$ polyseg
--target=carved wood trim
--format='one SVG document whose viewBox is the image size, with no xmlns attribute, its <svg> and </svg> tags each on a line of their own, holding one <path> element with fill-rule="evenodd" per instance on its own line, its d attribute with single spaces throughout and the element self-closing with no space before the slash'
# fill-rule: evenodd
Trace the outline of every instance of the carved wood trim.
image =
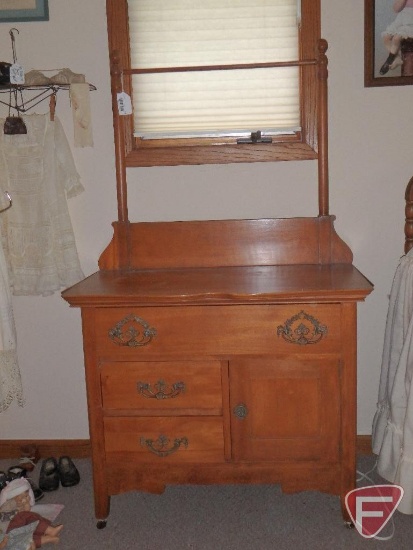
<svg viewBox="0 0 413 550">
<path fill-rule="evenodd" d="M 114 222 L 112 225 L 114 231 L 113 236 L 111 241 L 101 255 L 98 262 L 99 269 L 104 270 L 128 269 L 130 266 L 131 255 L 130 244 L 130 240 L 131 224 L 128 222 Z"/>
</svg>

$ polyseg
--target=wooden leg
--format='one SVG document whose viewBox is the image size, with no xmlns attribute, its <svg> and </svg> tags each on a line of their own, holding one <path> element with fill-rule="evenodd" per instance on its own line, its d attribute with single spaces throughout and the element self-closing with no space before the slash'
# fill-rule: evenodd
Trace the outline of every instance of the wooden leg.
<svg viewBox="0 0 413 550">
<path fill-rule="evenodd" d="M 352 519 L 346 508 L 345 503 L 345 498 L 346 494 L 342 494 L 340 497 L 341 501 L 341 504 L 342 514 L 345 526 L 351 529 L 354 528 L 354 524 Z"/>
<path fill-rule="evenodd" d="M 95 516 L 97 520 L 97 529 L 103 529 L 106 525 L 110 510 L 110 498 L 108 495 L 95 492 Z"/>
</svg>

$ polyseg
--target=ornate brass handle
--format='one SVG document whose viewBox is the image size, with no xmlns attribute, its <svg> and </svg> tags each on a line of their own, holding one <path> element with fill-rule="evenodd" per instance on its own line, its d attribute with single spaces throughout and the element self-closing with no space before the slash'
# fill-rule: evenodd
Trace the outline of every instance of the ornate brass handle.
<svg viewBox="0 0 413 550">
<path fill-rule="evenodd" d="M 233 411 L 234 415 L 238 417 L 240 419 L 245 419 L 249 412 L 247 407 L 245 404 L 241 403 L 234 407 Z"/>
<path fill-rule="evenodd" d="M 171 440 L 164 435 L 160 435 L 158 439 L 155 441 L 141 437 L 140 442 L 141 446 L 145 446 L 154 454 L 162 458 L 166 457 L 172 454 L 178 450 L 182 446 L 187 448 L 189 443 L 186 437 L 174 439 L 172 447 L 167 448 Z"/>
<path fill-rule="evenodd" d="M 157 333 L 155 328 L 150 327 L 150 325 L 140 317 L 130 314 L 116 324 L 108 333 L 109 338 L 116 344 L 120 346 L 135 347 L 145 346 L 151 342 L 153 338 Z"/>
<path fill-rule="evenodd" d="M 144 397 L 148 398 L 152 398 L 160 400 L 176 397 L 185 391 L 185 384 L 182 382 L 177 382 L 172 384 L 170 392 L 166 391 L 167 385 L 163 380 L 159 380 L 154 386 L 157 391 L 153 391 L 149 383 L 142 382 L 138 382 L 137 385 L 138 392 Z"/>
<path fill-rule="evenodd" d="M 277 335 L 282 337 L 286 342 L 300 345 L 317 344 L 328 332 L 327 326 L 323 325 L 316 319 L 303 311 L 301 311 L 286 321 L 285 324 L 277 327 Z"/>
</svg>

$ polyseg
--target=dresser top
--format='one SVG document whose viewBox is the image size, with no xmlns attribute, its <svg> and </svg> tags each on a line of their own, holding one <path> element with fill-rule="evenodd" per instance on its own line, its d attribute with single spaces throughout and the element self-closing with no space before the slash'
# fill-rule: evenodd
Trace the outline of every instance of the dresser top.
<svg viewBox="0 0 413 550">
<path fill-rule="evenodd" d="M 352 264 L 313 265 L 292 265 L 167 269 L 126 270 L 98 271 L 62 293 L 63 298 L 73 306 L 84 307 L 109 307 L 133 305 L 154 306 L 165 305 L 262 304 L 296 302 L 331 302 L 362 301 L 373 290 L 373 286 Z"/>
</svg>

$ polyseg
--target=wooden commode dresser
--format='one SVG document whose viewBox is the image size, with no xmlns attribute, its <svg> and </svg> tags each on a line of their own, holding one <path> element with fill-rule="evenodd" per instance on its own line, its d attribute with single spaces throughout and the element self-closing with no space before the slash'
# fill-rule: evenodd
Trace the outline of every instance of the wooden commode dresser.
<svg viewBox="0 0 413 550">
<path fill-rule="evenodd" d="M 71 306 L 81 308 L 90 434 L 92 449 L 95 507 L 99 527 L 105 527 L 111 496 L 127 491 L 138 490 L 161 493 L 167 484 L 278 483 L 287 492 L 315 489 L 340 496 L 345 520 L 350 520 L 344 506 L 345 494 L 356 486 L 357 303 L 371 293 L 372 285 L 352 264 L 352 252 L 334 231 L 334 217 L 328 212 L 326 43 L 321 41 L 316 60 L 304 63 L 318 83 L 317 115 L 318 125 L 318 151 L 313 151 L 319 167 L 319 216 L 306 218 L 130 223 L 127 212 L 126 153 L 131 143 L 117 109 L 116 94 L 124 88 L 118 55 L 113 54 L 111 68 L 115 139 L 118 215 L 112 240 L 99 259 L 99 271 L 62 293 Z"/>
<path fill-rule="evenodd" d="M 351 263 L 351 253 L 333 231 L 332 216 L 310 219 L 213 221 L 130 224 L 131 241 L 135 241 L 134 251 L 143 268 L 109 269 L 118 232 L 126 228 L 115 225 L 115 240 L 100 259 L 101 270 L 62 294 L 71 305 L 81 307 L 82 314 L 90 428 L 93 453 L 96 514 L 102 527 L 109 513 L 109 496 L 136 489 L 162 493 L 166 484 L 187 483 L 281 483 L 284 491 L 316 489 L 344 496 L 355 485 L 356 398 L 356 304 L 371 291 L 371 285 Z M 302 225 L 305 243 L 325 234 L 330 238 L 316 247 L 307 248 L 293 228 Z M 288 263 L 273 265 L 271 241 L 285 243 L 274 248 Z M 305 263 L 294 263 L 297 249 L 303 250 Z M 248 234 L 264 244 L 244 243 Z M 179 235 L 171 248 L 165 235 Z M 157 253 L 150 255 L 151 242 L 158 242 Z M 167 248 L 170 252 L 164 266 L 160 261 Z M 241 265 L 251 257 L 256 265 Z"/>
</svg>

